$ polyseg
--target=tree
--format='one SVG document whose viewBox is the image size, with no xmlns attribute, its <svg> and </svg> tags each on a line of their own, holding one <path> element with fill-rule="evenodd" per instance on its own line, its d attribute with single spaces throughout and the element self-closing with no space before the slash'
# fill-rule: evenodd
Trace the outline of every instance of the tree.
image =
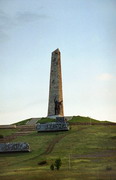
<svg viewBox="0 0 116 180">
<path fill-rule="evenodd" d="M 55 166 L 57 170 L 59 170 L 62 164 L 61 159 L 59 158 L 55 160 L 54 166 Z"/>
</svg>

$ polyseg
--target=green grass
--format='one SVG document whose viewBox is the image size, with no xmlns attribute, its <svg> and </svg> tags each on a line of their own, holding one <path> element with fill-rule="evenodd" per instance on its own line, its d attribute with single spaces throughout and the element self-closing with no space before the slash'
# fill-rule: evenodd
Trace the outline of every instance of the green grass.
<svg viewBox="0 0 116 180">
<path fill-rule="evenodd" d="M 100 122 L 100 121 L 93 119 L 89 117 L 77 116 L 73 116 L 73 118 L 68 122 L 85 122 L 83 123 L 87 122 L 91 122 L 89 121 L 94 122 Z"/>
<path fill-rule="evenodd" d="M 116 126 L 110 126 L 96 125 L 92 126 L 82 125 L 71 125 L 71 130 L 66 132 L 59 132 L 41 133 L 33 132 L 30 134 L 25 136 L 19 137 L 12 142 L 27 142 L 30 144 L 31 152 L 29 153 L 16 153 L 0 154 L 0 179 L 7 180 L 16 180 L 14 179 L 21 180 L 25 179 L 32 180 L 46 180 L 44 179 L 50 180 L 52 179 L 57 180 L 61 179 L 62 180 L 84 180 L 82 179 L 91 180 L 115 180 L 116 174 Z M 61 170 L 57 171 L 52 171 L 49 169 L 50 165 L 54 162 L 56 158 L 61 158 L 62 162 Z M 62 137 L 59 141 L 56 142 L 54 148 L 50 153 L 46 154 L 45 152 L 49 145 L 56 139 Z M 47 160 L 47 164 L 42 166 L 37 165 L 39 164 L 37 163 L 43 160 Z M 69 164 L 69 159 L 70 161 L 70 167 Z"/>
<path fill-rule="evenodd" d="M 70 121 L 69 119 L 69 123 L 110 123 L 107 121 L 100 121 L 89 117 L 77 116 L 73 116 L 73 117 Z"/>
<path fill-rule="evenodd" d="M 73 118 L 67 122 L 72 123 L 110 123 L 107 121 L 101 121 L 93 119 L 94 118 L 79 116 L 73 116 Z M 36 122 L 38 123 L 42 123 L 42 124 L 51 122 L 55 122 L 56 120 L 55 119 L 47 118 L 42 118 Z M 16 126 L 21 125 L 26 125 L 27 122 L 31 120 L 32 119 L 25 119 L 27 120 L 23 120 L 13 124 L 14 125 L 18 125 Z"/>
<path fill-rule="evenodd" d="M 1 133 L 4 137 L 12 134 L 16 132 L 18 130 L 16 129 L 0 129 L 0 135 Z"/>
<path fill-rule="evenodd" d="M 38 123 L 42 123 L 55 122 L 55 119 L 45 118 L 41 118 L 41 119 L 36 122 Z M 18 125 L 16 126 L 21 125 L 26 125 L 28 121 L 32 120 L 30 119 L 25 119 L 27 120 L 23 120 L 13 124 L 14 125 Z"/>
<path fill-rule="evenodd" d="M 55 119 L 45 118 L 41 118 L 41 119 L 36 122 L 38 123 L 42 123 L 42 124 L 51 122 L 55 122 Z"/>
</svg>

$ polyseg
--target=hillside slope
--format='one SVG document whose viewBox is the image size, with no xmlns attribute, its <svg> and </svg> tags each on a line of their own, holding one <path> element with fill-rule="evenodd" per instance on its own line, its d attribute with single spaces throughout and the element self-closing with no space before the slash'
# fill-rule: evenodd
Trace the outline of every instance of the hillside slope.
<svg viewBox="0 0 116 180">
<path fill-rule="evenodd" d="M 28 142 L 30 145 L 31 153 L 16 153 L 0 154 L 0 167 L 1 165 L 0 174 L 0 179 L 6 179 L 11 179 L 24 180 L 22 179 L 34 180 L 38 179 L 43 180 L 55 179 L 57 180 L 61 179 L 66 180 L 66 179 L 71 180 L 84 179 L 88 180 L 105 179 L 103 180 L 115 179 L 116 175 L 116 126 L 92 125 L 71 125 L 71 130 L 67 132 L 56 132 L 42 133 L 32 132 L 28 135 L 18 137 L 12 141 L 15 142 Z M 61 170 L 57 171 L 51 171 L 49 167 L 54 162 L 56 158 L 61 158 L 62 162 Z M 37 164 L 42 161 L 46 159 L 47 164 L 41 166 Z"/>
</svg>

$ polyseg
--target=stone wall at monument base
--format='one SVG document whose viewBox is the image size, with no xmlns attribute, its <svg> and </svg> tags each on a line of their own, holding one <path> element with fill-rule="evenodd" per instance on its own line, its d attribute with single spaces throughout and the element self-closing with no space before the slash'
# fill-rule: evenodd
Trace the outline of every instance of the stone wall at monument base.
<svg viewBox="0 0 116 180">
<path fill-rule="evenodd" d="M 0 143 L 0 153 L 15 152 L 30 152 L 30 148 L 28 143 L 22 142 L 18 142 L 20 143 Z"/>
<path fill-rule="evenodd" d="M 60 123 L 62 122 L 50 122 L 52 123 L 48 123 L 42 124 L 38 123 L 36 126 L 36 130 L 39 132 L 44 132 L 59 131 L 68 131 L 69 129 L 68 123 L 64 122 Z"/>
</svg>

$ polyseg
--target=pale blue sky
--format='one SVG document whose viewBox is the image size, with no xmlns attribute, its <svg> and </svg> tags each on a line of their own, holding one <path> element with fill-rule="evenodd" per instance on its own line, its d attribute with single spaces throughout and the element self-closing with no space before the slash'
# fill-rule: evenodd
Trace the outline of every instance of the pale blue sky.
<svg viewBox="0 0 116 180">
<path fill-rule="evenodd" d="M 0 93 L 0 124 L 8 124 L 19 121 L 23 119 L 34 117 L 43 117 L 47 116 L 49 87 L 49 78 L 51 58 L 51 52 L 58 48 L 59 48 L 61 52 L 64 104 L 64 111 L 65 115 L 78 115 L 87 116 L 101 120 L 116 121 L 116 40 L 116 0 L 35 0 L 0 0 L 0 80 L 1 84 Z"/>
</svg>

